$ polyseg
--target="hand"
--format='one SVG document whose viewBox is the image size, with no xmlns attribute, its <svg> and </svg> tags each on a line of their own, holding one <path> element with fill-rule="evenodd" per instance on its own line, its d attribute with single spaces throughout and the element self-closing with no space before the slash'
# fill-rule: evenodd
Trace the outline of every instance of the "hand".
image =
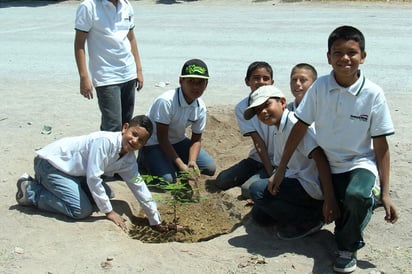
<svg viewBox="0 0 412 274">
<path fill-rule="evenodd" d="M 269 178 L 267 190 L 273 195 L 276 195 L 279 191 L 280 185 L 282 182 L 284 178 L 284 170 L 278 168 L 273 175 Z"/>
<path fill-rule="evenodd" d="M 80 83 L 80 94 L 84 96 L 86 98 L 90 100 L 91 99 L 93 99 L 93 88 L 92 84 L 89 79 L 90 78 L 81 78 Z"/>
<path fill-rule="evenodd" d="M 139 91 L 143 88 L 143 77 L 142 73 L 139 73 L 138 71 L 136 82 L 136 90 Z"/>
<path fill-rule="evenodd" d="M 323 203 L 323 212 L 324 222 L 325 224 L 329 224 L 336 220 L 340 218 L 340 210 L 337 203 L 335 199 L 329 201 L 325 199 Z"/>
<path fill-rule="evenodd" d="M 107 213 L 106 212 L 106 217 L 113 222 L 118 226 L 124 231 L 126 232 L 127 231 L 126 224 L 125 225 L 126 220 L 114 211 L 112 210 L 111 212 Z"/>
<path fill-rule="evenodd" d="M 189 161 L 187 167 L 188 165 L 189 171 L 188 170 L 189 174 L 189 178 L 191 179 L 195 179 L 199 177 L 200 175 L 200 171 L 196 163 L 196 161 Z"/>
<path fill-rule="evenodd" d="M 396 209 L 389 196 L 390 195 L 385 195 L 387 196 L 382 196 L 382 203 L 386 213 L 385 216 L 385 220 L 390 223 L 394 224 L 398 220 L 398 216 L 399 217 Z"/>
<path fill-rule="evenodd" d="M 174 224 L 165 225 L 163 224 L 158 224 L 156 225 L 150 226 L 155 230 L 162 233 L 170 231 L 180 231 L 184 229 L 184 227 L 180 225 Z"/>
</svg>

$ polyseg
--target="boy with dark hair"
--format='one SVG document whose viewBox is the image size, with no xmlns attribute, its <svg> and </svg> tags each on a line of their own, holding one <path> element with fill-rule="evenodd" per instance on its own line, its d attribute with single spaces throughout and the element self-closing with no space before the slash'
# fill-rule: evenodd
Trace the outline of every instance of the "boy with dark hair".
<svg viewBox="0 0 412 274">
<path fill-rule="evenodd" d="M 395 133 L 385 96 L 381 88 L 367 79 L 358 66 L 364 63 L 366 57 L 364 36 L 359 30 L 351 26 L 342 26 L 335 29 L 329 36 L 327 58 L 333 69 L 330 74 L 319 78 L 312 86 L 295 112 L 295 116 L 299 120 L 294 126 L 284 149 L 283 155 L 275 174 L 273 191 L 276 192 L 282 182 L 289 160 L 309 126 L 314 122 L 316 131 L 316 140 L 323 149 L 330 163 L 335 194 L 339 204 L 341 217 L 335 221 L 335 234 L 338 250 L 338 255 L 334 264 L 334 270 L 343 273 L 355 271 L 357 262 L 356 258 L 357 250 L 364 246 L 363 231 L 370 220 L 375 202 L 373 191 L 375 184 L 379 179 L 381 191 L 380 200 L 385 210 L 385 221 L 395 223 L 398 218 L 398 213 L 390 198 L 389 183 L 390 160 L 389 153 L 389 148 L 386 137 Z"/>
<path fill-rule="evenodd" d="M 143 173 L 147 173 L 153 176 L 161 177 L 159 181 L 163 180 L 174 184 L 180 172 L 187 173 L 192 177 L 197 177 L 200 173 L 206 175 L 213 176 L 216 169 L 216 165 L 214 159 L 202 148 L 201 141 L 202 134 L 206 126 L 207 110 L 205 103 L 201 98 L 208 84 L 209 72 L 205 63 L 199 59 L 192 59 L 184 62 L 179 80 L 180 86 L 172 90 L 167 91 L 157 97 L 149 108 L 148 115 L 153 122 L 154 126 L 154 130 L 153 134 L 146 144 L 139 152 L 138 161 Z M 186 136 L 186 128 L 191 127 L 191 137 Z M 165 182 L 159 182 L 160 185 Z"/>
<path fill-rule="evenodd" d="M 101 131 L 82 136 L 63 138 L 48 145 L 37 151 L 34 161 L 35 179 L 25 174 L 18 180 L 17 185 L 16 201 L 22 206 L 33 206 L 45 211 L 60 213 L 75 219 L 84 219 L 93 213 L 92 199 L 100 211 L 106 214 L 106 217 L 124 230 L 126 229 L 125 220 L 113 210 L 111 203 L 102 183 L 101 175 L 112 176 L 116 172 L 125 181 L 137 200 L 141 205 L 149 220 L 150 225 L 160 231 L 164 230 L 160 218 L 156 203 L 139 173 L 136 161 L 135 151 L 143 147 L 151 135 L 153 130 L 152 123 L 147 116 L 140 115 L 133 118 L 130 122 L 124 124 L 121 132 L 115 132 Z"/>
<path fill-rule="evenodd" d="M 225 190 L 237 186 L 241 186 L 242 194 L 243 198 L 249 198 L 249 186 L 256 180 L 263 178 L 268 178 L 273 169 L 273 126 L 269 126 L 262 123 L 255 117 L 249 120 L 244 120 L 243 113 L 250 104 L 252 94 L 261 86 L 274 84 L 272 67 L 267 62 L 259 61 L 255 61 L 248 66 L 247 72 L 244 80 L 246 85 L 250 88 L 250 92 L 248 96 L 241 100 L 235 107 L 235 114 L 240 131 L 243 136 L 250 136 L 253 142 L 254 147 L 250 151 L 248 157 L 227 169 L 220 172 L 216 179 L 216 186 L 221 189 Z"/>
<path fill-rule="evenodd" d="M 271 224 L 276 224 L 278 229 L 277 237 L 284 240 L 292 240 L 301 238 L 319 231 L 324 223 L 331 223 L 337 215 L 330 215 L 329 211 L 339 213 L 333 191 L 329 166 L 324 152 L 315 141 L 314 132 L 312 126 L 304 136 L 304 141 L 299 144 L 290 162 L 284 179 L 277 192 L 273 194 L 273 175 L 268 179 L 259 179 L 250 186 L 250 194 L 254 202 L 252 213 L 253 218 L 259 223 L 264 225 Z M 244 113 L 244 118 L 248 120 L 256 115 L 260 121 L 267 125 L 275 127 L 274 148 L 274 164 L 278 163 L 286 141 L 294 124 L 297 120 L 286 107 L 286 99 L 283 93 L 273 86 L 262 86 L 251 95 L 251 103 Z"/>
</svg>

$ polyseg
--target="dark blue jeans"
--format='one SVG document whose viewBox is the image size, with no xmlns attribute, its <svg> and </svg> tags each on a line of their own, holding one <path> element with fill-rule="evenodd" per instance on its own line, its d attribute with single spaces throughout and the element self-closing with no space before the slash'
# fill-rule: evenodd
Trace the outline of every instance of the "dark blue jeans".
<svg viewBox="0 0 412 274">
<path fill-rule="evenodd" d="M 268 177 L 267 176 L 266 172 L 262 163 L 255 160 L 251 158 L 246 158 L 234 165 L 225 170 L 221 171 L 216 178 L 216 186 L 222 190 L 226 190 L 236 186 L 240 186 L 245 183 L 248 179 L 254 175 L 258 174 L 261 170 L 266 176 L 260 178 Z"/>
<path fill-rule="evenodd" d="M 129 122 L 132 118 L 134 110 L 136 79 L 120 84 L 96 87 L 96 93 L 98 100 L 99 107 L 102 115 L 101 118 L 101 125 L 100 129 L 106 131 L 121 131 L 123 124 Z"/>
<path fill-rule="evenodd" d="M 317 200 L 308 195 L 297 179 L 285 178 L 280 186 L 279 192 L 274 197 L 267 189 L 268 179 L 262 179 L 252 184 L 249 189 L 254 205 L 252 211 L 252 216 L 258 223 L 265 224 L 274 224 L 272 223 L 295 225 L 312 223 L 316 223 L 322 220 L 322 210 L 323 200 Z"/>
<path fill-rule="evenodd" d="M 154 145 L 150 146 L 146 146 L 139 150 L 138 161 L 139 168 L 141 173 L 160 177 L 169 182 L 175 182 L 178 175 L 178 170 L 175 165 L 164 152 L 159 145 Z M 202 174 L 213 176 L 216 169 L 216 165 L 214 160 L 205 150 L 201 149 L 196 162 Z M 186 138 L 182 141 L 173 145 L 174 149 L 182 160 L 187 164 L 189 156 L 190 140 Z"/>
</svg>

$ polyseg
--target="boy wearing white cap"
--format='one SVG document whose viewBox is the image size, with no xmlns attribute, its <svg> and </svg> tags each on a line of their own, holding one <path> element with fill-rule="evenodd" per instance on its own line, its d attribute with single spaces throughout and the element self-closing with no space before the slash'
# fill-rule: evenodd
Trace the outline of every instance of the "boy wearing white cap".
<svg viewBox="0 0 412 274">
<path fill-rule="evenodd" d="M 309 127 L 309 130 L 293 155 L 287 167 L 285 177 L 281 184 L 276 186 L 273 183 L 273 175 L 268 179 L 263 179 L 251 184 L 250 193 L 255 205 L 252 210 L 252 217 L 261 224 L 269 224 L 276 223 L 278 227 L 278 237 L 287 240 L 298 239 L 319 231 L 324 223 L 331 223 L 336 216 L 329 214 L 330 210 L 339 214 L 333 191 L 328 161 L 323 151 L 316 143 L 313 129 Z M 273 86 L 262 86 L 251 95 L 251 103 L 244 113 L 244 119 L 250 119 L 255 115 L 265 124 L 275 126 L 274 149 L 274 164 L 278 164 L 291 129 L 297 121 L 293 114 L 286 107 L 286 99 L 283 92 Z"/>
<path fill-rule="evenodd" d="M 214 159 L 201 147 L 201 137 L 206 125 L 206 106 L 201 97 L 207 87 L 209 75 L 208 69 L 206 65 L 202 60 L 196 59 L 191 59 L 184 63 L 179 80 L 180 87 L 165 92 L 155 99 L 147 114 L 154 124 L 153 134 L 145 146 L 140 150 L 138 159 L 139 165 L 142 169 L 141 172 L 160 177 L 167 182 L 174 183 L 179 172 L 183 172 L 192 175 L 196 175 L 200 173 L 211 176 L 215 173 L 216 167 Z M 190 127 L 192 132 L 190 140 L 186 133 L 186 129 Z"/>
</svg>

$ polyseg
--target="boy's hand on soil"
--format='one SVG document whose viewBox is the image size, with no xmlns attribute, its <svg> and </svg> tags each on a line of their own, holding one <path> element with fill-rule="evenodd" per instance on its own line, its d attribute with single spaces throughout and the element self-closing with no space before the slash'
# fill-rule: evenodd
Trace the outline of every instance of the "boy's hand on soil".
<svg viewBox="0 0 412 274">
<path fill-rule="evenodd" d="M 188 176 L 192 179 L 195 179 L 199 177 L 200 175 L 200 171 L 195 161 L 190 161 L 188 162 L 189 174 L 191 176 Z"/>
<path fill-rule="evenodd" d="M 107 213 L 106 212 L 106 217 L 113 222 L 118 226 L 124 231 L 126 232 L 127 231 L 126 224 L 125 225 L 126 220 L 114 211 L 112 210 L 111 212 Z"/>
<path fill-rule="evenodd" d="M 163 225 L 159 224 L 157 225 L 151 226 L 153 229 L 157 231 L 162 233 L 164 232 L 168 232 L 169 230 L 167 225 Z"/>
<path fill-rule="evenodd" d="M 156 225 L 152 226 L 153 229 L 157 231 L 162 233 L 170 231 L 180 231 L 184 229 L 184 227 L 180 225 L 174 224 L 165 225 L 161 224 Z"/>
</svg>

